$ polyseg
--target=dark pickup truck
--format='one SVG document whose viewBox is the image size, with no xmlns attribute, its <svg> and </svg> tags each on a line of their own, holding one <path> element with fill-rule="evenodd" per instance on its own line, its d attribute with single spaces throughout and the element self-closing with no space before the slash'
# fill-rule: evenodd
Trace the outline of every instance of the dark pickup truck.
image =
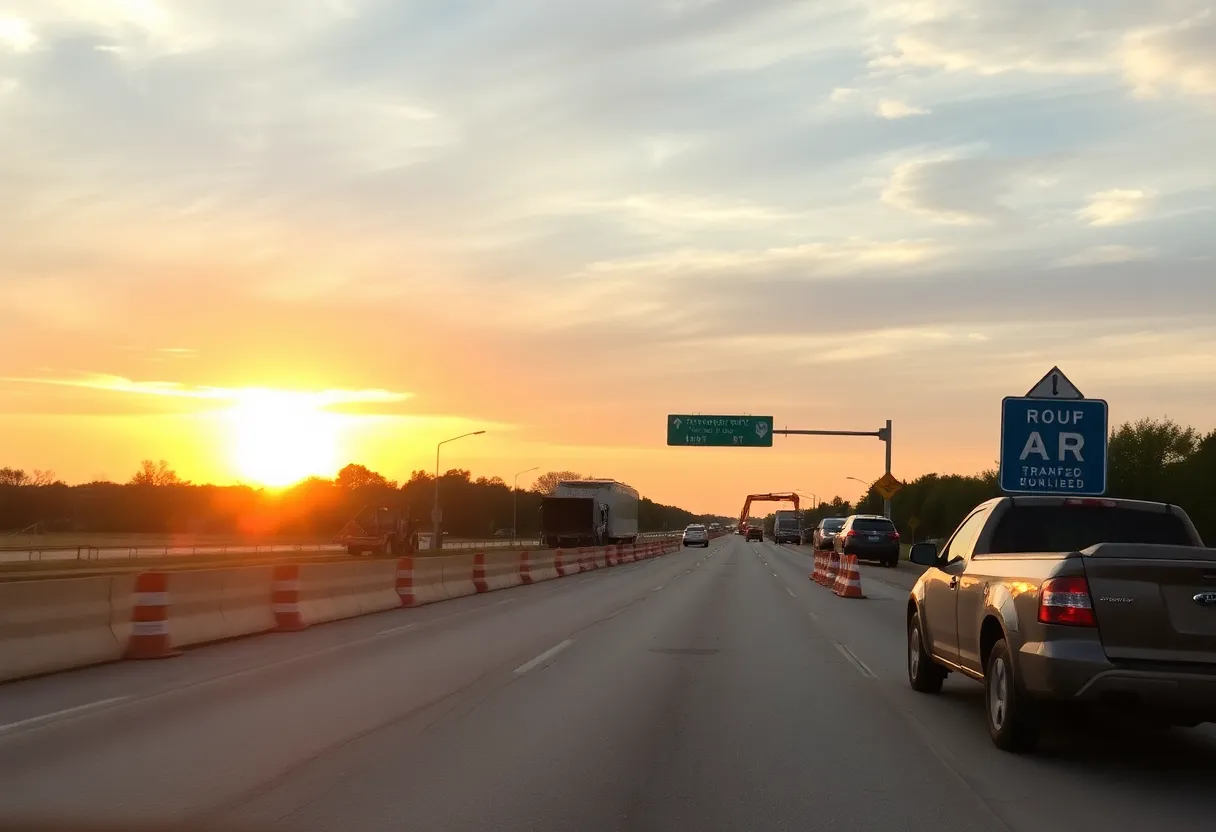
<svg viewBox="0 0 1216 832">
<path fill-rule="evenodd" d="M 939 552 L 933 542 L 913 545 L 911 561 L 929 567 L 912 589 L 907 609 L 908 669 L 911 686 L 920 692 L 938 693 L 948 672 L 958 672 L 984 683 L 987 724 L 995 745 L 1009 751 L 1031 750 L 1036 743 L 1043 708 L 1060 704 L 1108 705 L 1134 710 L 1165 723 L 1190 726 L 1216 720 L 1216 549 L 1206 549 L 1188 516 L 1175 505 L 1100 498 L 1006 497 L 984 502 L 969 514 Z"/>
</svg>

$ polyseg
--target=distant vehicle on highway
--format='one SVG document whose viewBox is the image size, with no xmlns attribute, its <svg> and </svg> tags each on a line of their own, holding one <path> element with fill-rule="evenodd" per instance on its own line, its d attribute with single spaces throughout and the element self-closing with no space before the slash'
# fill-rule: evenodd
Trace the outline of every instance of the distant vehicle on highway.
<svg viewBox="0 0 1216 832">
<path fill-rule="evenodd" d="M 883 567 L 895 567 L 898 563 L 900 552 L 900 537 L 891 520 L 881 516 L 871 515 L 850 515 L 833 539 L 833 546 L 838 555 L 854 555 L 861 559 L 878 561 Z"/>
<path fill-rule="evenodd" d="M 774 541 L 778 544 L 788 543 L 797 544 L 801 543 L 801 524 L 798 511 L 792 510 L 777 510 L 774 516 L 774 528 L 773 535 Z"/>
<path fill-rule="evenodd" d="M 759 526 L 748 526 L 745 532 L 745 541 L 764 541 L 763 528 Z"/>
<path fill-rule="evenodd" d="M 683 532 L 682 544 L 684 547 L 695 546 L 702 546 L 707 548 L 709 545 L 709 533 L 706 527 L 701 524 L 690 524 Z"/>
<path fill-rule="evenodd" d="M 1011 752 L 1033 748 L 1038 737 L 1042 710 L 1048 704 L 1114 705 L 1166 723 L 1187 726 L 1216 721 L 1216 549 L 1205 548 L 1189 517 L 1176 505 L 1126 500 L 1053 497 L 1006 497 L 989 500 L 971 511 L 939 553 L 935 543 L 915 543 L 910 552 L 912 562 L 929 567 L 911 590 L 907 611 L 908 674 L 911 686 L 921 692 L 938 693 L 947 674 L 954 671 L 984 683 L 986 720 L 993 743 Z"/>
<path fill-rule="evenodd" d="M 838 517 L 822 519 L 816 526 L 812 533 L 811 545 L 820 550 L 830 550 L 834 548 L 836 535 L 844 525 L 846 518 Z"/>
<path fill-rule="evenodd" d="M 495 538 L 510 538 L 514 537 L 514 530 L 507 528 L 509 529 L 500 529 L 495 532 L 494 535 Z"/>
<path fill-rule="evenodd" d="M 567 548 L 636 542 L 638 532 L 639 493 L 629 485 L 612 480 L 572 480 L 558 482 L 553 495 L 543 497 L 541 510 L 542 539 L 548 548 Z"/>
</svg>

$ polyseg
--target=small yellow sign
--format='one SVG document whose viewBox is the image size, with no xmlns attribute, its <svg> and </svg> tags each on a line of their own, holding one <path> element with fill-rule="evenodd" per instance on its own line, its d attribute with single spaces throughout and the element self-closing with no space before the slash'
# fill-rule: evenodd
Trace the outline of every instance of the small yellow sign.
<svg viewBox="0 0 1216 832">
<path fill-rule="evenodd" d="M 917 529 L 920 524 L 919 519 L 915 516 L 910 516 L 906 522 L 906 524 L 913 533 Z"/>
<path fill-rule="evenodd" d="M 877 493 L 885 499 L 891 499 L 905 486 L 890 473 L 886 473 L 872 485 Z"/>
</svg>

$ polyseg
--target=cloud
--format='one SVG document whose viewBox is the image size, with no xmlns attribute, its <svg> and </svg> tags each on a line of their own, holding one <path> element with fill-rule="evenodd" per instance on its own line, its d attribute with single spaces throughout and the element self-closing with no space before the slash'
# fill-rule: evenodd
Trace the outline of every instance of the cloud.
<svg viewBox="0 0 1216 832">
<path fill-rule="evenodd" d="M 914 106 L 901 101 L 890 99 L 884 99 L 879 102 L 876 113 L 884 119 L 898 119 L 912 116 L 930 114 L 930 110 Z"/>
<path fill-rule="evenodd" d="M 830 93 L 829 100 L 834 103 L 846 102 L 852 100 L 857 96 L 858 91 L 856 88 L 837 87 Z"/>
<path fill-rule="evenodd" d="M 17 53 L 29 52 L 39 42 L 37 37 L 26 20 L 13 16 L 0 15 L 0 48 L 6 48 Z"/>
<path fill-rule="evenodd" d="M 1141 218 L 1151 205 L 1155 195 L 1150 192 L 1137 189 L 1111 189 L 1094 194 L 1089 204 L 1078 213 L 1078 217 L 1092 226 L 1105 226 L 1122 224 Z"/>
<path fill-rule="evenodd" d="M 1216 18 L 1209 9 L 1194 17 L 1173 25 L 1151 28 L 1131 33 L 1126 37 L 1121 56 L 1125 76 L 1136 94 L 1143 97 L 1156 97 L 1169 88 L 1187 94 L 1216 98 Z"/>
<path fill-rule="evenodd" d="M 1014 214 L 1001 200 L 1012 189 L 1014 178 L 1027 166 L 1025 161 L 981 157 L 963 158 L 945 158 L 907 161 L 896 165 L 882 194 L 884 202 L 942 223 L 962 225 L 991 224 L 1008 221 Z"/>
<path fill-rule="evenodd" d="M 268 396 L 295 397 L 303 404 L 316 408 L 326 408 L 345 405 L 398 403 L 408 400 L 413 394 L 379 389 L 348 390 L 336 389 L 314 391 L 270 390 L 263 387 L 231 388 L 186 385 L 178 382 L 158 381 L 138 381 L 120 376 L 105 374 L 84 374 L 75 378 L 47 378 L 13 377 L 0 379 L 7 383 L 47 385 L 124 394 L 209 401 L 242 402 Z"/>
<path fill-rule="evenodd" d="M 1092 247 L 1056 261 L 1055 265 L 1059 267 L 1073 267 L 1103 265 L 1123 263 L 1152 259 L 1156 254 L 1156 250 L 1149 248 L 1140 248 L 1124 245 L 1113 244 Z"/>
</svg>

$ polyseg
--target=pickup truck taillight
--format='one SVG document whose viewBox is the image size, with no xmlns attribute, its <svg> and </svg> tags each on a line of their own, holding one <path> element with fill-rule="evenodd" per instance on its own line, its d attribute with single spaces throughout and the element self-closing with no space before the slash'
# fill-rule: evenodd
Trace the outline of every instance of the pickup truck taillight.
<svg viewBox="0 0 1216 832">
<path fill-rule="evenodd" d="M 850 530 L 844 535 L 847 537 L 856 537 L 859 533 L 855 530 Z"/>
<path fill-rule="evenodd" d="M 1083 577 L 1063 577 L 1046 580 L 1041 587 L 1038 620 L 1043 623 L 1093 627 L 1097 625 L 1087 580 Z"/>
<path fill-rule="evenodd" d="M 896 531 L 888 534 L 889 539 L 898 541 L 900 538 L 900 534 Z"/>
</svg>

